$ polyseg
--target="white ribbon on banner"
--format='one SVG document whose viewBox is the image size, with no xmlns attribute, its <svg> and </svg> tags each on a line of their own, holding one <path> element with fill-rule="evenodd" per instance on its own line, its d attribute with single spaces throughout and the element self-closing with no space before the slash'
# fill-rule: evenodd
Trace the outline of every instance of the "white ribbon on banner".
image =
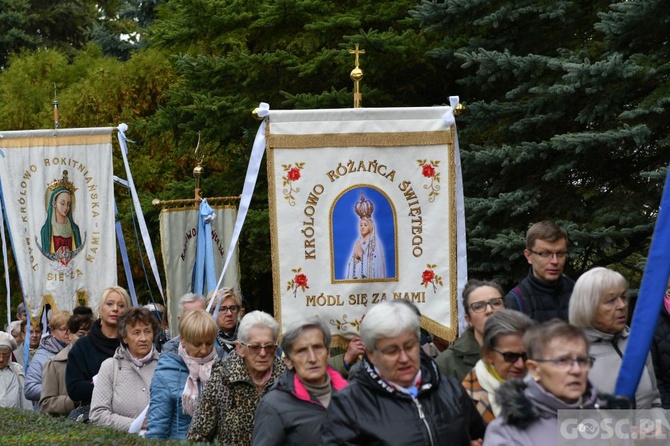
<svg viewBox="0 0 670 446">
<path fill-rule="evenodd" d="M 223 269 L 213 294 L 215 296 L 220 287 L 231 259 L 247 214 L 259 172 L 261 163 L 265 150 L 266 142 L 265 131 L 270 110 L 270 105 L 266 103 L 262 102 L 257 109 L 257 113 L 259 117 L 263 118 L 256 135 L 250 158 L 236 220 Z M 219 305 L 223 295 L 220 295 L 217 300 L 213 316 L 217 319 Z M 207 311 L 210 311 L 214 300 L 213 298 L 208 304 Z"/>
<path fill-rule="evenodd" d="M 129 127 L 123 123 L 118 126 L 118 138 L 121 149 L 125 169 L 127 177 L 128 187 L 130 191 L 138 220 L 142 237 L 149 261 L 164 305 L 165 301 L 162 284 L 160 278 L 157 264 L 145 219 L 133 180 L 128 161 L 127 154 L 127 149 L 125 132 Z"/>
</svg>

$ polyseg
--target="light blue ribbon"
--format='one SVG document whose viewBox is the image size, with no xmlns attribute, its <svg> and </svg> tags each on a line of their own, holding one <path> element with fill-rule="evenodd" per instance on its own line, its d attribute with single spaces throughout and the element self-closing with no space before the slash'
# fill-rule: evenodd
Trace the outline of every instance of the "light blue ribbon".
<svg viewBox="0 0 670 446">
<path fill-rule="evenodd" d="M 196 242 L 196 260 L 194 270 L 193 292 L 196 294 L 205 295 L 216 287 L 212 235 L 211 222 L 216 216 L 213 210 L 204 198 L 199 206 L 198 226 Z"/>
<path fill-rule="evenodd" d="M 133 306 L 139 306 L 137 298 L 129 262 L 127 250 L 123 234 L 121 223 L 118 219 L 115 218 L 116 234 L 125 274 L 128 284 L 128 291 L 130 295 Z M 118 213 L 118 209 L 115 197 L 114 199 L 115 217 Z"/>
</svg>

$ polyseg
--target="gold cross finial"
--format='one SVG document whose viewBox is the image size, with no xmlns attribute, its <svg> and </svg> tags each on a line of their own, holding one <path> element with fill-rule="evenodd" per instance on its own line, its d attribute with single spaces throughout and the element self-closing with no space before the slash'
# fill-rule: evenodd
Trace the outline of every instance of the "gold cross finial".
<svg viewBox="0 0 670 446">
<path fill-rule="evenodd" d="M 355 54 L 355 66 L 358 67 L 359 65 L 359 54 L 365 54 L 365 50 L 361 49 L 360 51 L 359 49 L 359 45 L 357 42 L 355 45 L 355 50 L 349 50 L 350 55 L 351 54 Z"/>
</svg>

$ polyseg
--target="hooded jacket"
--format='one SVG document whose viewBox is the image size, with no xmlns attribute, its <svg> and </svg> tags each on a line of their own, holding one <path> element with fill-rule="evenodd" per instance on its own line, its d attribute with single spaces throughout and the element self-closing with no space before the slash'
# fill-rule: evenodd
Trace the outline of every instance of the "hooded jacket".
<svg viewBox="0 0 670 446">
<path fill-rule="evenodd" d="M 594 387 L 589 383 L 586 391 L 580 403 L 568 404 L 547 391 L 533 380 L 528 377 L 523 380 L 517 379 L 509 379 L 498 388 L 496 394 L 502 408 L 501 415 L 488 426 L 483 446 L 552 446 L 557 444 L 559 432 L 558 423 L 558 410 L 592 409 L 605 406 L 605 400 L 599 397 Z"/>
<path fill-rule="evenodd" d="M 192 419 L 191 415 L 184 412 L 182 405 L 182 396 L 189 371 L 182 358 L 177 354 L 164 351 L 160 356 L 151 384 L 150 406 L 146 438 L 168 439 L 168 438 L 184 440 Z"/>
<path fill-rule="evenodd" d="M 30 361 L 26 376 L 25 387 L 25 394 L 26 398 L 32 401 L 35 410 L 39 410 L 38 401 L 40 400 L 42 388 L 42 379 L 44 367 L 47 361 L 52 358 L 64 348 L 66 344 L 60 342 L 51 335 L 47 335 L 40 340 L 39 348 L 38 348 Z"/>
<path fill-rule="evenodd" d="M 126 348 L 120 346 L 113 357 L 106 360 L 101 365 L 93 392 L 90 410 L 90 421 L 97 425 L 122 430 L 127 432 L 133 422 L 150 402 L 150 385 L 156 366 L 158 354 L 154 347 L 152 360 L 139 367 L 132 362 L 130 354 Z"/>
<path fill-rule="evenodd" d="M 442 376 L 433 360 L 421 353 L 421 382 L 414 397 L 400 392 L 384 381 L 377 373 L 367 357 L 363 358 L 360 372 L 356 374 L 349 386 L 333 395 L 322 428 L 321 445 L 351 445 L 394 444 L 406 446 L 427 445 L 470 446 L 472 440 L 484 437 L 485 424 L 462 385 L 453 378 Z"/>
<path fill-rule="evenodd" d="M 256 412 L 254 427 L 253 445 L 262 446 L 285 445 L 292 446 L 306 446 L 319 444 L 321 426 L 327 410 L 318 399 L 309 394 L 307 390 L 293 370 L 290 370 L 280 376 L 276 384 L 261 401 Z M 347 386 L 347 382 L 333 367 L 327 367 L 333 394 Z"/>
<path fill-rule="evenodd" d="M 446 350 L 439 354 L 435 360 L 441 373 L 446 376 L 454 376 L 458 382 L 462 382 L 467 374 L 473 369 L 480 357 L 480 346 L 475 337 L 473 329 L 468 329 L 451 345 Z"/>
<path fill-rule="evenodd" d="M 589 372 L 589 377 L 596 385 L 599 391 L 607 393 L 614 393 L 617 377 L 622 364 L 622 360 L 630 332 L 627 326 L 623 331 L 617 334 L 604 333 L 592 328 L 584 330 L 590 343 L 589 354 L 596 359 Z M 647 354 L 646 362 L 635 395 L 634 408 L 639 409 L 649 409 L 662 406 L 653 366 L 651 354 Z"/>
</svg>

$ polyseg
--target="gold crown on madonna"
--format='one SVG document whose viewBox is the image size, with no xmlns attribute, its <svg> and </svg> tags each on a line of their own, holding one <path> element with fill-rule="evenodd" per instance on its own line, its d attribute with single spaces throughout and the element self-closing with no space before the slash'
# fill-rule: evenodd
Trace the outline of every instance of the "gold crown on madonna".
<svg viewBox="0 0 670 446">
<path fill-rule="evenodd" d="M 360 196 L 360 200 L 355 204 L 354 209 L 357 215 L 361 218 L 371 218 L 372 214 L 374 211 L 374 207 L 373 203 L 369 200 L 365 199 L 363 192 L 361 190 Z"/>
<path fill-rule="evenodd" d="M 63 173 L 62 178 L 55 180 L 48 184 L 48 189 L 52 192 L 59 188 L 63 188 L 67 190 L 72 194 L 77 190 L 73 183 L 69 181 L 68 175 L 68 171 L 64 169 Z"/>
</svg>

